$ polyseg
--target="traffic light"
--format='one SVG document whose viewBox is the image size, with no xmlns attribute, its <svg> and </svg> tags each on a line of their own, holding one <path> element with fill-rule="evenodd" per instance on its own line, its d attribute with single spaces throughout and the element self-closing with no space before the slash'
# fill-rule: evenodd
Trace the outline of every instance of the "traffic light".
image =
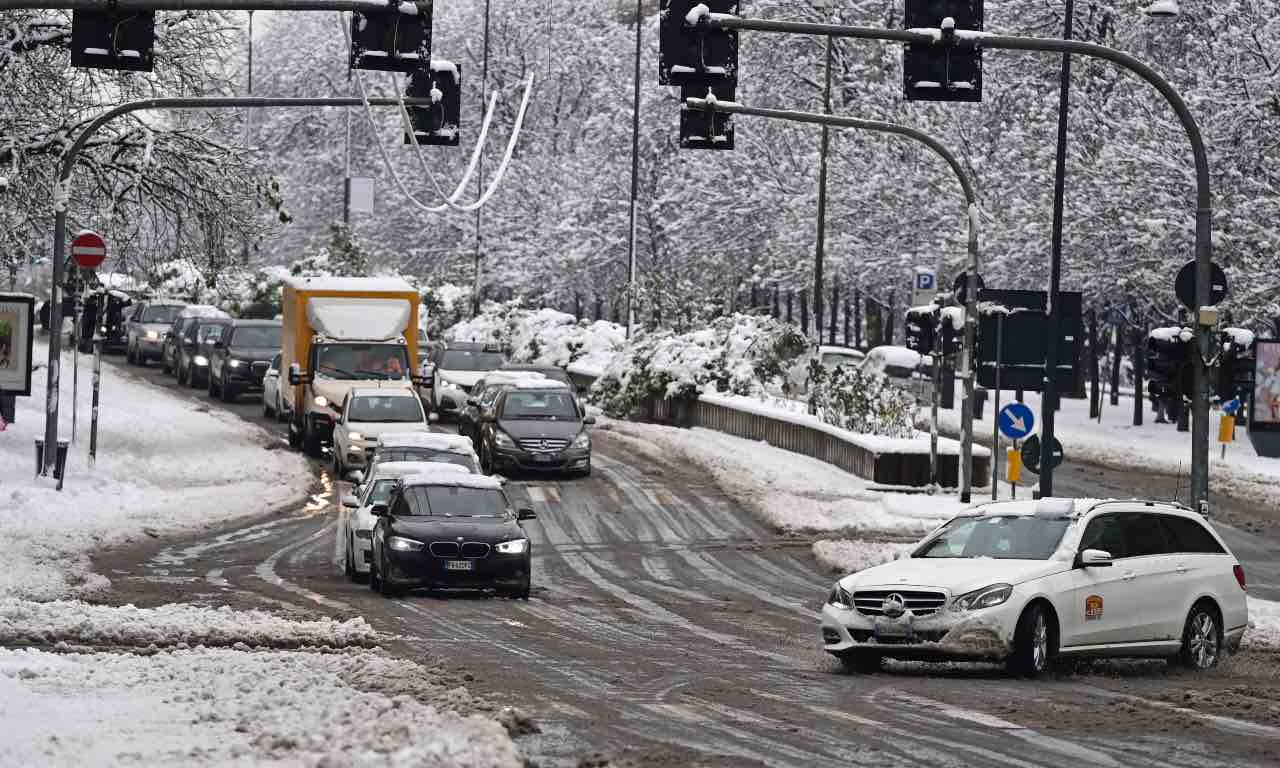
<svg viewBox="0 0 1280 768">
<path fill-rule="evenodd" d="M 738 15 L 739 0 L 660 0 L 660 18 L 659 85 L 693 86 L 697 96 L 705 93 L 706 87 L 725 80 L 736 81 L 737 71 L 738 36 L 736 31 L 711 28 L 698 22 L 699 14 L 693 12 L 696 6 L 704 6 L 712 13 Z"/>
<path fill-rule="evenodd" d="M 1253 389 L 1255 362 L 1252 333 L 1244 329 L 1234 328 L 1226 328 L 1219 334 L 1222 352 L 1219 362 L 1215 391 L 1217 395 L 1223 402 L 1238 398 L 1247 403 Z"/>
<path fill-rule="evenodd" d="M 938 308 L 932 304 L 927 307 L 918 307 L 909 309 L 906 314 L 905 326 L 906 336 L 906 346 L 922 355 L 932 354 L 935 348 L 936 336 L 936 327 L 938 323 Z"/>
<path fill-rule="evenodd" d="M 405 96 L 411 98 L 431 98 L 434 102 L 430 107 L 408 106 L 415 139 L 420 144 L 446 146 L 458 146 L 460 142 L 459 134 L 460 116 L 460 66 L 445 60 L 430 61 L 430 69 L 420 69 L 411 73 Z M 403 141 L 407 144 L 412 143 L 411 137 L 407 133 Z"/>
<path fill-rule="evenodd" d="M 153 71 L 154 11 L 100 11 L 74 10 L 72 22 L 71 63 L 75 67 L 132 71 Z"/>
<path fill-rule="evenodd" d="M 432 0 L 400 1 L 391 0 L 385 9 L 353 11 L 351 20 L 350 68 L 381 71 L 414 72 L 430 61 L 432 26 Z"/>
<path fill-rule="evenodd" d="M 948 307 L 943 310 L 943 315 L 941 319 L 941 331 L 942 355 L 947 356 L 956 355 L 962 350 L 963 342 L 964 308 L 959 307 Z"/>
<path fill-rule="evenodd" d="M 734 149 L 734 132 L 731 114 L 690 108 L 684 102 L 689 97 L 706 98 L 709 92 L 718 100 L 733 101 L 736 85 L 735 81 L 723 81 L 706 86 L 681 86 L 680 137 L 680 147 L 686 149 L 699 149 L 730 150 Z"/>
<path fill-rule="evenodd" d="M 1194 336 L 1190 329 L 1177 327 L 1153 329 L 1147 337 L 1147 370 L 1150 383 L 1149 390 L 1155 398 L 1178 398 L 1190 395 L 1193 389 L 1190 379 L 1192 375 L 1190 361 Z"/>
<path fill-rule="evenodd" d="M 903 60 L 904 97 L 908 100 L 951 101 L 982 101 L 982 49 L 956 31 L 981 31 L 983 27 L 983 0 L 905 0 L 904 25 L 906 29 L 925 28 L 940 29 L 941 38 L 932 43 L 910 43 L 904 47 Z"/>
</svg>

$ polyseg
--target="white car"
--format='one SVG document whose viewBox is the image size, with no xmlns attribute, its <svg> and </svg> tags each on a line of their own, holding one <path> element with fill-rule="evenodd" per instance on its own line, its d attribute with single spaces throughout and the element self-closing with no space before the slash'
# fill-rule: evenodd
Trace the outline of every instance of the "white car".
<svg viewBox="0 0 1280 768">
<path fill-rule="evenodd" d="M 967 660 L 1005 660 L 1014 672 L 1038 675 L 1058 656 L 1114 656 L 1175 658 L 1195 670 L 1216 666 L 1225 647 L 1237 648 L 1248 623 L 1245 575 L 1239 563 L 1207 521 L 1185 507 L 1167 502 L 1047 499 L 992 503 L 967 510 L 933 531 L 905 558 L 854 573 L 836 583 L 821 613 L 823 648 L 853 670 L 873 671 L 883 657 Z"/>
<path fill-rule="evenodd" d="M 357 493 L 344 495 L 341 500 L 341 510 L 339 514 L 337 552 L 345 574 L 353 581 L 369 573 L 371 558 L 371 532 L 375 522 L 371 509 L 374 504 L 387 502 L 396 483 L 403 477 L 430 474 L 470 474 L 466 467 L 438 462 L 398 461 L 379 463 L 366 483 L 358 488 Z"/>
<path fill-rule="evenodd" d="M 502 367 L 507 361 L 506 355 L 500 351 L 480 343 L 451 342 L 444 348 L 436 350 L 421 371 L 423 377 L 432 379 L 431 402 L 433 413 L 455 415 L 465 407 L 469 394 L 476 383 L 488 373 Z"/>
<path fill-rule="evenodd" d="M 925 404 L 931 403 L 934 389 L 932 378 L 932 356 L 921 354 L 904 346 L 885 345 L 871 348 L 861 366 L 863 373 L 874 373 L 887 377 L 894 385 L 915 395 L 918 403 Z"/>
<path fill-rule="evenodd" d="M 263 377 L 263 411 L 265 417 L 273 418 L 277 421 L 286 421 L 287 415 L 280 389 L 282 355 L 276 353 Z"/>
<path fill-rule="evenodd" d="M 460 465 L 475 474 L 480 474 L 479 460 L 469 438 L 460 435 L 430 432 L 388 432 L 378 436 L 377 443 L 369 461 L 369 472 L 353 472 L 352 477 L 358 483 L 383 462 L 400 462 L 404 461 L 439 462 Z"/>
<path fill-rule="evenodd" d="M 350 468 L 361 468 L 367 466 L 377 445 L 378 436 L 384 432 L 404 432 L 408 431 L 429 432 L 430 426 L 421 402 L 414 390 L 395 382 L 390 386 L 381 387 L 375 386 L 355 387 L 348 391 L 340 408 L 333 430 L 332 458 L 334 473 L 341 479 Z"/>
<path fill-rule="evenodd" d="M 830 345 L 819 345 L 798 358 L 791 366 L 787 375 L 788 390 L 792 396 L 805 395 L 808 391 L 810 362 L 816 358 L 824 369 L 829 372 L 833 371 L 838 367 L 859 368 L 866 357 L 865 353 L 854 348 Z"/>
</svg>

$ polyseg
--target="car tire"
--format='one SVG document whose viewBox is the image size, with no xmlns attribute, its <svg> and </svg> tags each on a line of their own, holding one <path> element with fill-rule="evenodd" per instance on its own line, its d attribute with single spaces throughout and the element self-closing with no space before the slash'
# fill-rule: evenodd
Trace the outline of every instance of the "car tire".
<svg viewBox="0 0 1280 768">
<path fill-rule="evenodd" d="M 846 651 L 836 655 L 842 666 L 848 672 L 856 674 L 873 674 L 882 670 L 883 657 L 880 653 L 859 650 L 855 651 Z"/>
<path fill-rule="evenodd" d="M 344 575 L 351 581 L 356 581 L 356 573 L 354 565 L 353 550 L 353 538 L 348 535 L 347 540 L 346 552 L 344 559 Z"/>
<path fill-rule="evenodd" d="M 481 470 L 483 474 L 488 475 L 494 474 L 494 469 L 490 450 L 485 446 L 483 444 L 480 456 Z"/>
<path fill-rule="evenodd" d="M 1202 671 L 1214 668 L 1221 659 L 1224 636 L 1220 614 L 1215 605 L 1206 600 L 1198 603 L 1192 607 L 1185 622 L 1182 638 L 1182 645 L 1177 658 L 1182 666 L 1197 671 Z"/>
<path fill-rule="evenodd" d="M 402 589 L 390 585 L 380 574 L 378 587 L 378 591 L 383 597 L 388 599 L 398 597 L 402 594 Z"/>
<path fill-rule="evenodd" d="M 578 476 L 582 478 L 586 478 L 590 477 L 592 472 L 590 458 L 588 461 L 586 468 L 578 473 Z"/>
<path fill-rule="evenodd" d="M 342 480 L 345 473 L 345 468 L 339 454 L 338 447 L 336 441 L 331 449 L 331 461 L 332 471 L 334 475 L 334 480 Z"/>
<path fill-rule="evenodd" d="M 126 363 L 130 365 L 134 365 L 135 363 L 133 349 L 132 345 L 127 345 L 125 355 Z"/>
<path fill-rule="evenodd" d="M 169 375 L 173 372 L 172 367 L 168 361 L 168 357 L 167 359 L 162 352 L 161 361 L 162 373 Z"/>
<path fill-rule="evenodd" d="M 1025 609 L 1019 619 L 1014 635 L 1013 652 L 1008 659 L 1007 664 L 1009 671 L 1017 675 L 1028 677 L 1037 677 L 1049 669 L 1056 651 L 1056 641 L 1052 622 L 1045 605 L 1034 603 Z"/>
<path fill-rule="evenodd" d="M 216 386 L 215 385 L 215 379 L 212 374 L 212 370 L 211 369 L 207 371 L 207 383 L 206 387 L 209 398 L 216 398 L 219 394 Z"/>
<path fill-rule="evenodd" d="M 380 592 L 381 582 L 376 565 L 376 558 L 374 558 L 370 564 L 370 570 L 368 584 L 371 591 L 376 592 Z"/>
<path fill-rule="evenodd" d="M 177 383 L 181 386 L 186 384 L 186 375 L 184 370 L 181 365 L 181 361 L 179 360 L 177 365 L 177 369 L 176 373 Z"/>
<path fill-rule="evenodd" d="M 221 378 L 221 382 L 219 388 L 219 393 L 223 402 L 230 404 L 237 402 L 239 393 L 235 387 L 227 381 L 226 371 L 224 370 Z"/>
<path fill-rule="evenodd" d="M 275 412 L 270 404 L 264 396 L 263 401 L 263 418 L 275 418 Z"/>
<path fill-rule="evenodd" d="M 304 443 L 302 434 L 298 429 L 295 424 L 291 421 L 288 426 L 287 431 L 287 437 L 290 448 L 294 450 L 299 450 L 303 448 Z"/>
</svg>

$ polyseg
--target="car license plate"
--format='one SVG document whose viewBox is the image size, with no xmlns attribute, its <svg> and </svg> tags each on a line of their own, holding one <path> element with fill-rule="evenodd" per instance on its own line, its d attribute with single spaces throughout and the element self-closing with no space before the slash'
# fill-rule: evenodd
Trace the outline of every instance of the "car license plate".
<svg viewBox="0 0 1280 768">
<path fill-rule="evenodd" d="M 552 455 L 546 454 L 535 454 L 533 458 L 535 462 L 542 463 L 548 463 L 552 462 L 556 458 Z"/>
<path fill-rule="evenodd" d="M 878 620 L 876 623 L 876 636 L 899 638 L 908 636 L 911 632 L 911 628 L 908 624 L 901 622 Z"/>
<path fill-rule="evenodd" d="M 472 561 L 464 560 L 453 560 L 445 562 L 445 569 L 453 571 L 469 571 L 473 570 L 474 563 Z"/>
</svg>

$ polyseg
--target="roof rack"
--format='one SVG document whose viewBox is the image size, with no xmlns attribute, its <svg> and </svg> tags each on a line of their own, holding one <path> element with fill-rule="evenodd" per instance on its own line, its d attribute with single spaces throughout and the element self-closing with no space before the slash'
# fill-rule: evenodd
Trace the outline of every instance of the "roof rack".
<svg viewBox="0 0 1280 768">
<path fill-rule="evenodd" d="M 1131 498 L 1127 499 L 1110 499 L 1098 501 L 1092 504 L 1085 510 L 1084 515 L 1104 506 L 1114 504 L 1140 505 L 1150 507 L 1161 506 L 1168 507 L 1172 507 L 1186 511 L 1194 511 L 1192 508 L 1178 501 L 1169 501 L 1148 499 Z"/>
</svg>

